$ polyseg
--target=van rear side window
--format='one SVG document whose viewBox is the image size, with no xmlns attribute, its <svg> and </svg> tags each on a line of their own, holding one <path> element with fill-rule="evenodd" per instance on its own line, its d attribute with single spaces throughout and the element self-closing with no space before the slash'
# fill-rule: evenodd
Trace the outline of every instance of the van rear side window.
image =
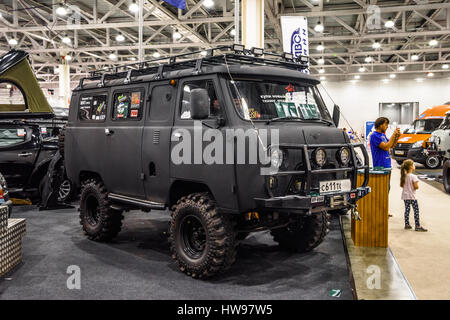
<svg viewBox="0 0 450 320">
<path fill-rule="evenodd" d="M 113 109 L 113 120 L 139 120 L 141 117 L 141 111 L 143 92 L 140 90 L 136 90 L 134 91 L 127 91 L 116 93 L 114 94 Z"/>
<path fill-rule="evenodd" d="M 107 103 L 107 95 L 105 94 L 103 95 L 94 95 L 82 96 L 80 100 L 79 109 L 79 119 L 84 121 L 88 120 L 93 121 L 103 121 L 106 119 Z"/>
</svg>

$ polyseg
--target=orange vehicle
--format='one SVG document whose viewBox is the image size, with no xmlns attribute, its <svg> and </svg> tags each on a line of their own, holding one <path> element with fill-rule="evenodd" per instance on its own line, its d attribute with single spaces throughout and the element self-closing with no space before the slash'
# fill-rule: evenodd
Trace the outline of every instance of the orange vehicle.
<svg viewBox="0 0 450 320">
<path fill-rule="evenodd" d="M 435 169 L 441 166 L 442 159 L 437 155 L 432 154 L 428 155 L 424 152 L 426 148 L 425 144 L 431 136 L 431 133 L 437 129 L 445 117 L 447 112 L 450 111 L 450 104 L 447 105 L 435 106 L 424 111 L 411 125 L 400 137 L 397 145 L 393 150 L 393 157 L 397 162 L 398 164 L 402 164 L 404 160 L 409 159 L 422 164 L 431 169 Z"/>
</svg>

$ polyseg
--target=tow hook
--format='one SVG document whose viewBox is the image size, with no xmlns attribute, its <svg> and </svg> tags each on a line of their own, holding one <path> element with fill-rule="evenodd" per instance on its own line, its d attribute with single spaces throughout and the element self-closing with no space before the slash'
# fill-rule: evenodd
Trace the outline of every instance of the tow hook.
<svg viewBox="0 0 450 320">
<path fill-rule="evenodd" d="M 361 221 L 361 218 L 359 213 L 357 209 L 357 204 L 350 204 L 351 208 L 351 217 L 357 220 L 357 221 Z"/>
</svg>

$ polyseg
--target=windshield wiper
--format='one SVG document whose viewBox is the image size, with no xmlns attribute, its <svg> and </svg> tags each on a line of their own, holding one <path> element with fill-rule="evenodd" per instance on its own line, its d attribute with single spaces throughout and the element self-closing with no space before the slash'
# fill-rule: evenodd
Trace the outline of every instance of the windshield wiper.
<svg viewBox="0 0 450 320">
<path fill-rule="evenodd" d="M 267 124 L 271 123 L 272 122 L 288 120 L 293 120 L 300 121 L 303 119 L 296 117 L 289 116 L 285 117 L 280 117 L 269 119 L 267 120 Z"/>
<path fill-rule="evenodd" d="M 334 125 L 334 123 L 332 121 L 323 119 L 304 119 L 303 121 L 307 122 L 310 121 L 318 121 L 323 122 L 330 125 Z"/>
</svg>

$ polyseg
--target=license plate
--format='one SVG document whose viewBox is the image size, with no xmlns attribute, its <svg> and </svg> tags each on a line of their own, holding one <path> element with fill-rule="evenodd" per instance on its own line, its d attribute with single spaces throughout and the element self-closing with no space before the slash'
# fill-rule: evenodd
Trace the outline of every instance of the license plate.
<svg viewBox="0 0 450 320">
<path fill-rule="evenodd" d="M 395 155 L 403 155 L 406 153 L 404 151 L 396 150 L 394 152 Z"/>
<path fill-rule="evenodd" d="M 342 180 L 324 181 L 320 182 L 320 193 L 341 192 L 347 192 L 351 191 L 351 181 L 348 179 L 344 180 Z"/>
</svg>

